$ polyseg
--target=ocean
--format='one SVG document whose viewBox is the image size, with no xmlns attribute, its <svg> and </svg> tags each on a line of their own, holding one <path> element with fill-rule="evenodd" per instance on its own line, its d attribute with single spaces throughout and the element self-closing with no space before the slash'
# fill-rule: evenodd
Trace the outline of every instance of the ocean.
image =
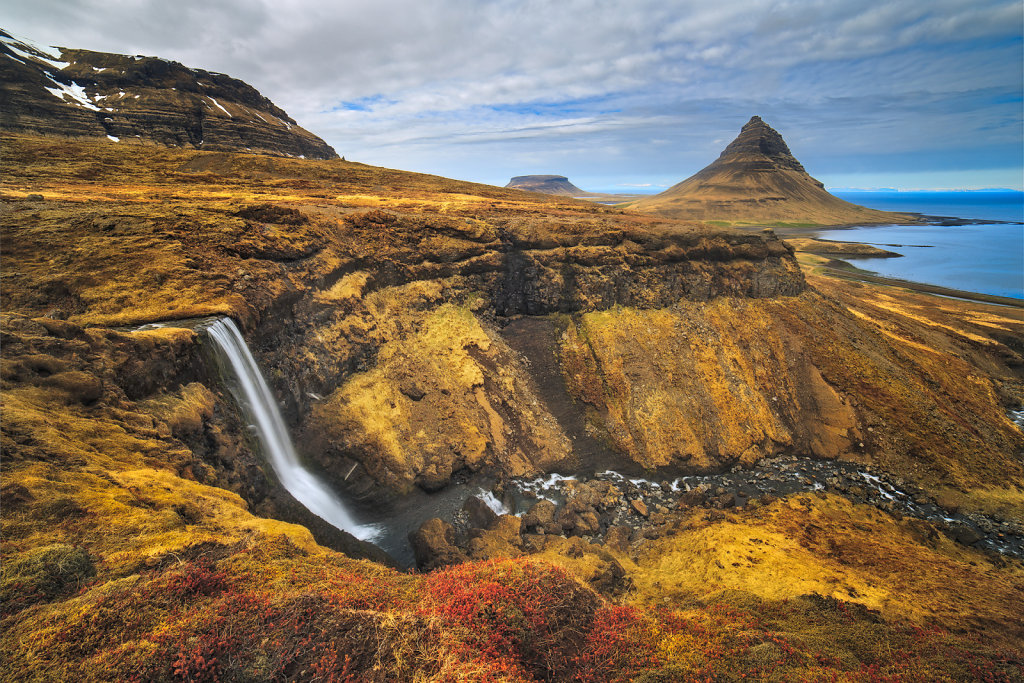
<svg viewBox="0 0 1024 683">
<path fill-rule="evenodd" d="M 1011 191 L 941 192 L 847 192 L 835 191 L 835 195 L 851 202 L 883 210 L 908 212 L 981 221 L 1012 221 L 1008 224 L 969 223 L 959 226 L 915 225 L 862 226 L 849 229 L 823 230 L 818 233 L 824 239 L 872 244 L 903 255 L 899 258 L 849 259 L 859 268 L 885 276 L 968 291 L 1024 299 L 1024 215 L 1024 193 Z"/>
</svg>

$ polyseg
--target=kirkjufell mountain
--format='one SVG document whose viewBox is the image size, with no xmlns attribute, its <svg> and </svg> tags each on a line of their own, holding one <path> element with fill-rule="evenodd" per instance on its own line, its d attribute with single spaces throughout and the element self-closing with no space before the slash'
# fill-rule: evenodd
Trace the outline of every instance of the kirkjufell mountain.
<svg viewBox="0 0 1024 683">
<path fill-rule="evenodd" d="M 566 176 L 556 175 L 525 175 L 513 177 L 505 187 L 510 188 L 555 195 L 576 197 L 589 194 L 571 183 Z"/>
<path fill-rule="evenodd" d="M 216 151 L 258 152 L 285 156 L 327 159 L 338 157 L 334 149 L 317 136 L 299 127 L 289 115 L 247 83 L 223 74 L 197 69 L 156 57 L 131 56 L 65 48 L 45 49 L 0 30 L 0 128 L 3 132 L 68 137 L 106 137 L 114 141 L 134 142 Z"/>
<path fill-rule="evenodd" d="M 819 224 L 876 223 L 906 222 L 915 220 L 911 216 L 880 211 L 847 202 L 829 193 L 821 182 L 809 175 L 801 163 L 794 157 L 782 136 L 758 116 L 753 116 L 715 161 L 697 173 L 660 194 L 637 201 L 634 208 L 672 218 L 690 220 L 715 220 L 746 223 L 766 223 L 789 222 Z"/>
</svg>

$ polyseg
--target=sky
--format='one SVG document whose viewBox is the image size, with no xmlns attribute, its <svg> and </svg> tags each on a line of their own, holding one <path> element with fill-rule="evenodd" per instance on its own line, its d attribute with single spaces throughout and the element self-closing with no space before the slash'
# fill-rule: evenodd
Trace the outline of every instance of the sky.
<svg viewBox="0 0 1024 683">
<path fill-rule="evenodd" d="M 1024 5 L 1015 0 L 397 0 L 3 0 L 2 28 L 39 44 L 165 57 L 193 67 L 230 74 L 251 84 L 350 160 L 499 185 L 518 174 L 563 174 L 584 190 L 609 192 L 660 191 L 710 164 L 754 113 L 778 130 L 810 173 L 831 188 L 1024 188 L 1024 118 L 1022 114 Z"/>
</svg>

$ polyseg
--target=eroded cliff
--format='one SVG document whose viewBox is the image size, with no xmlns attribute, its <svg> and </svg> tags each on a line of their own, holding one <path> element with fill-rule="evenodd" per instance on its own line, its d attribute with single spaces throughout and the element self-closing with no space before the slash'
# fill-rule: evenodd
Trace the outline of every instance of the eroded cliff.
<svg viewBox="0 0 1024 683">
<path fill-rule="evenodd" d="M 207 369 L 190 318 L 229 314 L 241 324 L 307 460 L 370 516 L 414 488 L 434 491 L 479 472 L 501 477 L 612 466 L 647 473 L 719 471 L 781 454 L 857 461 L 908 480 L 949 508 L 981 510 L 1011 526 L 1022 521 L 1021 433 L 1005 414 L 1022 403 L 1022 323 L 1012 311 L 813 278 L 810 288 L 787 247 L 771 234 L 747 234 L 625 213 L 597 205 L 352 164 L 5 136 L 3 143 L 3 277 L 4 636 L 9 659 L 28 678 L 262 678 L 322 670 L 374 680 L 408 677 L 629 678 L 659 671 L 787 677 L 875 670 L 919 676 L 1013 671 L 999 648 L 1019 646 L 1020 563 L 947 541 L 930 521 L 903 522 L 860 502 L 814 496 L 767 500 L 739 513 L 681 505 L 678 510 L 630 508 L 658 530 L 619 531 L 597 544 L 548 533 L 504 517 L 470 543 L 474 562 L 425 577 L 405 575 L 325 549 L 373 552 L 302 517 L 251 448 L 231 401 Z M 674 578 L 700 547 L 700 582 Z M 942 578 L 955 584 L 922 608 L 915 602 Z M 771 586 L 751 580 L 762 562 L 779 578 Z M 896 650 L 846 645 L 848 639 L 882 639 Z M 510 626 L 526 605 L 533 611 L 525 629 Z M 609 660 L 588 656 L 599 643 Z M 959 629 L 957 636 L 915 629 Z"/>
</svg>

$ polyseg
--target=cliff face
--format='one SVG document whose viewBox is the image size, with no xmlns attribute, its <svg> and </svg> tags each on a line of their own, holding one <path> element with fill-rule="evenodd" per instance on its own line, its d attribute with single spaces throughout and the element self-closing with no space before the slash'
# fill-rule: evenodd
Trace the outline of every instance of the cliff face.
<svg viewBox="0 0 1024 683">
<path fill-rule="evenodd" d="M 513 177 L 505 187 L 510 188 L 555 195 L 577 197 L 588 194 L 571 183 L 567 177 L 555 175 L 528 175 Z"/>
<path fill-rule="evenodd" d="M 913 222 L 915 218 L 907 215 L 873 210 L 844 201 L 827 192 L 821 182 L 811 177 L 793 155 L 781 135 L 755 115 L 714 162 L 689 178 L 655 196 L 637 201 L 632 206 L 639 210 L 679 219 L 764 224 L 784 223 L 827 224 Z"/>
<path fill-rule="evenodd" d="M 71 149 L 59 143 L 12 139 L 5 145 L 10 191 L 30 193 L 44 187 L 45 201 L 13 201 L 5 250 L 4 310 L 32 316 L 53 315 L 81 325 L 124 325 L 216 314 L 231 314 L 244 326 L 313 462 L 354 496 L 441 488 L 462 471 L 530 475 L 557 467 L 588 467 L 595 458 L 618 468 L 666 468 L 694 472 L 716 470 L 782 453 L 886 462 L 900 472 L 920 471 L 933 485 L 976 486 L 987 476 L 1020 476 L 1014 454 L 1022 438 L 1005 419 L 997 386 L 980 379 L 985 391 L 958 392 L 956 386 L 973 372 L 949 349 L 923 363 L 910 362 L 902 345 L 831 299 L 809 291 L 789 249 L 774 236 L 672 224 L 595 205 L 531 198 L 510 191 L 340 162 L 309 162 L 240 155 L 176 152 L 155 160 L 143 150 L 99 144 Z M 544 329 L 508 324 L 522 317 L 548 320 Z M 139 192 L 165 200 L 160 206 L 129 201 Z M 132 167 L 136 186 L 121 183 L 124 166 Z M 984 415 L 979 425 L 967 426 L 960 414 Z M 77 201 L 106 197 L 84 209 Z M 33 180 L 45 167 L 48 185 Z M 1020 353 L 995 342 L 1011 359 Z"/>
<path fill-rule="evenodd" d="M 643 523 L 603 529 L 604 537 L 566 538 L 608 524 L 593 511 L 615 498 L 606 487 L 574 485 L 565 517 L 503 516 L 465 534 L 463 556 L 451 528 L 433 522 L 418 538 L 458 559 L 504 558 L 413 575 L 353 558 L 373 551 L 302 516 L 252 449 L 227 392 L 203 364 L 202 338 L 190 329 L 195 316 L 230 315 L 240 323 L 308 463 L 351 498 L 365 521 L 387 517 L 389 499 L 418 488 L 433 491 L 482 471 L 501 476 L 610 467 L 658 474 L 729 470 L 782 454 L 797 479 L 802 465 L 787 456 L 835 457 L 904 478 L 907 491 L 994 515 L 993 534 L 1012 535 L 1021 516 L 1021 433 L 1004 414 L 1024 400 L 1024 325 L 1010 310 L 907 298 L 879 288 L 805 279 L 788 248 L 774 237 L 682 224 L 590 204 L 348 163 L 6 135 L 0 148 L 3 254 L 0 450 L 4 461 L 0 633 L 11 680 L 262 680 L 315 674 L 372 681 L 430 679 L 611 680 L 650 677 L 822 679 L 879 671 L 897 678 L 961 680 L 979 672 L 1012 680 L 1005 648 L 1020 648 L 1021 564 L 950 540 L 953 530 L 829 493 L 765 497 L 739 511 L 717 490 L 642 501 L 632 488 L 626 514 Z"/>
<path fill-rule="evenodd" d="M 176 62 L 150 57 L 120 55 L 57 47 L 51 52 L 15 39 L 0 29 L 0 131 L 74 137 L 106 137 L 120 141 L 212 150 L 247 151 L 327 160 L 338 155 L 321 139 L 298 126 L 286 113 L 246 83 L 226 75 L 186 67 Z"/>
</svg>

